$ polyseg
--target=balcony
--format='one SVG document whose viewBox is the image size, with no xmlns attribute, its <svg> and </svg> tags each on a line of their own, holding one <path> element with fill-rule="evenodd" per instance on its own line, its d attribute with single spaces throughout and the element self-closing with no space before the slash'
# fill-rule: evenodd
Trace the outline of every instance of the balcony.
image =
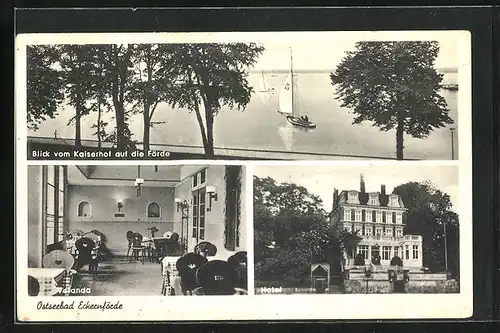
<svg viewBox="0 0 500 333">
<path fill-rule="evenodd" d="M 404 235 L 400 237 L 393 236 L 379 235 L 373 235 L 371 236 L 362 236 L 363 240 L 367 240 L 378 241 L 382 240 L 395 241 L 411 241 L 409 240 L 418 241 L 422 241 L 422 236 L 418 235 Z"/>
</svg>

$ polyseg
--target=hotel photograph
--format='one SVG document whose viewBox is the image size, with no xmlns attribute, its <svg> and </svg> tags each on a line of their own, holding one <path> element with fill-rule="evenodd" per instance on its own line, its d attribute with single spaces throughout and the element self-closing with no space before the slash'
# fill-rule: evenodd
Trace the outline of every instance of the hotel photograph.
<svg viewBox="0 0 500 333">
<path fill-rule="evenodd" d="M 408 165 L 400 167 L 394 165 L 342 166 L 261 165 L 254 168 L 254 228 L 255 294 L 306 294 L 317 293 L 340 294 L 439 293 L 460 293 L 459 213 L 458 167 L 451 165 L 418 166 Z"/>
<path fill-rule="evenodd" d="M 247 295 L 247 236 L 245 167 L 235 165 L 29 165 L 27 183 L 27 264 L 28 292 L 30 296 L 114 296 L 155 295 L 160 296 Z"/>
</svg>

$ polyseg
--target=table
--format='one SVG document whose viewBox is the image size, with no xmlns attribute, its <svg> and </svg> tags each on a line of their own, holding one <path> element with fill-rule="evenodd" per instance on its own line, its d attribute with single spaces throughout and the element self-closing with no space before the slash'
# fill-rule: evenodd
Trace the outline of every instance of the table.
<svg viewBox="0 0 500 333">
<path fill-rule="evenodd" d="M 179 295 L 183 295 L 180 276 L 179 275 L 176 267 L 176 263 L 180 256 L 178 257 L 168 256 L 170 257 L 164 257 L 161 262 L 163 280 L 162 287 L 162 293 L 164 296 Z"/>
</svg>

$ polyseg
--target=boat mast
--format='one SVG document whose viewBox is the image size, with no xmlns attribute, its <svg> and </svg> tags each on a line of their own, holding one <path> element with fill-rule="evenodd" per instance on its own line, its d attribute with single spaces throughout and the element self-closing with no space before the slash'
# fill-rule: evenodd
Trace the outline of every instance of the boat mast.
<svg viewBox="0 0 500 333">
<path fill-rule="evenodd" d="M 295 111 L 294 100 L 294 82 L 293 63 L 293 58 L 292 49 L 290 46 L 290 66 L 291 84 L 291 88 L 292 106 L 292 116 L 296 117 L 297 116 Z"/>
</svg>

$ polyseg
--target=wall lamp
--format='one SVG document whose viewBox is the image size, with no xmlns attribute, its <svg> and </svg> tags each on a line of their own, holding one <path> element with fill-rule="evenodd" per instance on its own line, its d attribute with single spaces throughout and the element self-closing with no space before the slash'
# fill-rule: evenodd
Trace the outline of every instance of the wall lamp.
<svg viewBox="0 0 500 333">
<path fill-rule="evenodd" d="M 217 201 L 218 199 L 217 193 L 215 187 L 211 186 L 206 186 L 206 193 L 208 194 L 209 198 L 209 205 L 207 209 L 207 211 L 211 211 L 212 207 L 212 200 Z"/>
<path fill-rule="evenodd" d="M 123 205 L 121 201 L 119 201 L 117 202 L 118 212 L 121 212 L 121 210 L 123 207 Z"/>
<path fill-rule="evenodd" d="M 175 198 L 175 202 L 177 207 L 177 211 L 178 213 L 181 208 L 181 210 L 188 209 L 189 207 L 189 205 L 187 201 L 185 200 L 183 201 L 179 198 Z"/>
</svg>

